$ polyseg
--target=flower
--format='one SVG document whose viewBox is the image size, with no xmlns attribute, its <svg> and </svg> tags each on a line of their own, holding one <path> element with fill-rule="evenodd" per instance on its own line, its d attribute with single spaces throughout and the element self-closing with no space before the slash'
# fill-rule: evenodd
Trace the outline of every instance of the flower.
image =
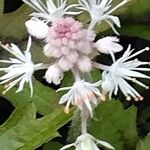
<svg viewBox="0 0 150 150">
<path fill-rule="evenodd" d="M 2 92 L 4 94 L 19 82 L 19 87 L 16 92 L 18 92 L 22 91 L 24 86 L 25 82 L 29 83 L 30 88 L 32 97 L 33 93 L 32 76 L 34 72 L 34 70 L 38 69 L 42 64 L 33 64 L 32 60 L 31 59 L 31 54 L 29 50 L 30 50 L 31 45 L 32 41 L 30 36 L 28 42 L 27 46 L 26 51 L 25 50 L 23 54 L 20 49 L 14 44 L 6 45 L 1 44 L 2 47 L 14 56 L 17 58 L 9 58 L 9 60 L 0 60 L 1 63 L 12 64 L 8 67 L 4 68 L 0 68 L 0 71 L 4 71 L 6 74 L 0 77 L 0 84 L 5 84 L 5 86 L 6 90 Z"/>
<path fill-rule="evenodd" d="M 112 0 L 79 0 L 79 4 L 81 5 L 76 7 L 82 10 L 86 10 L 85 11 L 89 12 L 89 13 L 91 17 L 91 23 L 89 29 L 92 29 L 98 21 L 100 24 L 102 20 L 106 21 L 109 24 L 116 34 L 118 34 L 118 33 L 115 29 L 112 23 L 112 22 L 116 24 L 118 28 L 119 26 L 120 28 L 120 22 L 118 17 L 116 16 L 111 15 L 112 11 L 113 12 L 120 7 L 126 4 L 129 0 L 124 0 L 117 5 L 115 7 L 111 8 L 112 6 L 111 4 Z"/>
<path fill-rule="evenodd" d="M 67 0 L 57 0 L 55 4 L 54 0 L 46 0 L 46 5 L 40 0 L 23 0 L 23 2 L 24 2 L 37 11 L 36 13 L 32 13 L 31 16 L 44 20 L 47 22 L 51 22 L 55 21 L 59 19 L 65 15 L 76 15 L 80 13 L 82 12 L 73 11 L 69 10 L 73 8 L 78 5 L 76 4 L 74 4 L 67 6 Z"/>
<path fill-rule="evenodd" d="M 48 83 L 53 83 L 57 85 L 61 83 L 60 82 L 63 77 L 63 71 L 59 68 L 57 64 L 52 64 L 54 65 L 51 65 L 48 69 L 45 74 L 45 78 Z"/>
<path fill-rule="evenodd" d="M 67 87 L 61 88 L 57 91 L 68 90 L 69 90 L 69 92 L 62 96 L 59 102 L 59 104 L 67 103 L 65 108 L 65 112 L 68 113 L 69 113 L 69 108 L 70 104 L 76 105 L 76 106 L 82 110 L 83 103 L 87 108 L 88 110 L 92 117 L 93 114 L 92 112 L 92 108 L 91 104 L 96 105 L 97 105 L 98 98 L 97 100 L 96 96 L 100 96 L 102 100 L 103 99 L 104 101 L 104 97 L 101 94 L 98 88 L 95 87 L 98 87 L 100 84 L 100 82 L 92 83 L 94 84 L 87 82 L 86 82 L 83 80 L 79 80 L 74 83 L 72 87 Z"/>
<path fill-rule="evenodd" d="M 92 51 L 93 46 L 93 42 L 95 38 L 95 33 L 92 31 L 87 31 L 89 30 L 83 28 L 83 24 L 80 22 L 70 17 L 65 17 L 67 18 L 62 18 L 54 22 L 50 28 L 49 33 L 46 39 L 46 43 L 47 43 L 44 48 L 44 53 L 47 57 L 51 57 L 58 58 L 58 64 L 61 69 L 65 71 L 67 71 L 72 68 L 76 66 L 77 68 L 83 72 L 87 72 L 91 71 L 92 65 L 91 61 L 88 56 Z M 86 67 L 85 64 L 87 61 L 88 65 Z"/>
<path fill-rule="evenodd" d="M 93 136 L 87 133 L 87 134 L 80 135 L 75 142 L 75 143 L 70 144 L 65 146 L 60 149 L 60 150 L 64 150 L 69 148 L 73 146 L 75 147 L 75 150 L 98 150 L 100 149 L 96 146 L 99 145 L 100 145 L 107 148 L 112 149 L 114 150 L 115 148 L 108 143 L 104 141 L 95 139 Z"/>
<path fill-rule="evenodd" d="M 39 39 L 45 39 L 47 37 L 49 29 L 49 26 L 47 24 L 40 20 L 36 18 L 31 18 L 30 20 L 26 21 L 25 25 L 26 25 L 27 30 L 29 34 Z"/>
<path fill-rule="evenodd" d="M 116 37 L 105 37 L 101 39 L 100 39 L 96 42 L 94 46 L 95 46 L 95 49 L 96 47 L 98 51 L 102 53 L 109 54 L 119 52 L 123 50 L 123 48 L 119 43 L 118 45 L 119 39 Z"/>
<path fill-rule="evenodd" d="M 133 49 L 131 49 L 131 45 L 129 45 L 127 49 L 124 53 L 123 56 L 113 63 L 110 67 L 106 66 L 106 67 L 103 66 L 104 71 L 102 75 L 102 84 L 101 84 L 103 91 L 102 93 L 105 94 L 109 93 L 109 97 L 111 98 L 113 91 L 116 96 L 119 88 L 126 98 L 128 100 L 130 100 L 132 96 L 136 101 L 141 100 L 143 100 L 143 97 L 126 81 L 131 81 L 136 84 L 145 88 L 148 89 L 149 87 L 144 84 L 136 79 L 137 78 L 141 78 L 150 79 L 150 77 L 140 72 L 145 71 L 150 71 L 150 69 L 148 68 L 140 67 L 138 66 L 146 65 L 150 64 L 149 62 L 143 62 L 136 59 L 132 60 L 131 59 L 136 56 L 142 53 L 147 50 L 149 50 L 149 48 L 146 48 L 139 51 L 135 53 L 131 54 L 133 51 Z"/>
</svg>

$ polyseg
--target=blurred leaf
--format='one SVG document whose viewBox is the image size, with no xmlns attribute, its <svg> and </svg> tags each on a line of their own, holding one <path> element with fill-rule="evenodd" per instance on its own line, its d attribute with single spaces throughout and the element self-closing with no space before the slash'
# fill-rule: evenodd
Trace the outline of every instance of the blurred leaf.
<svg viewBox="0 0 150 150">
<path fill-rule="evenodd" d="M 55 142 L 51 141 L 45 144 L 44 145 L 42 150 L 58 150 L 62 147 L 63 147 L 59 142 Z"/>
<path fill-rule="evenodd" d="M 110 101 L 100 104 L 96 109 L 95 111 L 96 117 L 94 121 L 93 119 L 89 125 L 90 133 L 96 137 L 97 138 L 108 142 L 113 145 L 116 149 L 117 150 L 126 150 L 126 149 L 130 150 L 134 149 L 136 144 L 137 138 L 136 119 L 136 108 L 134 107 L 130 107 L 129 109 L 125 110 L 124 109 L 121 103 L 121 102 L 113 100 L 114 101 Z"/>
<path fill-rule="evenodd" d="M 23 91 L 19 93 L 15 93 L 17 87 L 15 87 L 6 93 L 7 94 L 2 96 L 4 97 L 10 101 L 14 106 L 23 105 L 28 102 L 31 101 L 35 104 L 38 111 L 42 114 L 44 114 L 44 115 L 54 111 L 57 108 L 61 108 L 58 104 L 60 96 L 52 88 L 44 86 L 43 84 L 38 81 L 34 79 L 33 81 L 34 89 L 34 93 L 31 99 L 30 96 L 30 90 L 28 84 L 26 84 Z M 0 84 L 0 93 L 2 92 L 3 88 L 2 84 L 1 86 Z"/>
<path fill-rule="evenodd" d="M 150 106 L 147 106 L 146 108 L 145 106 L 143 110 L 140 110 L 140 113 L 139 118 L 138 118 L 140 123 L 145 123 L 150 117 Z"/>
<path fill-rule="evenodd" d="M 150 148 L 150 135 L 148 135 L 144 140 L 140 140 L 138 144 L 137 145 L 136 150 L 149 150 Z"/>
<path fill-rule="evenodd" d="M 21 40 L 26 35 L 27 35 L 26 29 L 25 26 L 25 22 L 28 18 L 28 14 L 29 15 L 31 11 L 31 7 L 30 9 L 27 5 L 24 5 L 21 7 L 16 11 L 12 13 L 8 14 L 3 14 L 3 1 L 5 0 L 1 0 L 0 3 L 0 37 L 9 38 L 7 37 L 15 38 Z"/>
<path fill-rule="evenodd" d="M 48 115 L 39 119 L 36 119 L 36 111 L 35 107 L 33 103 L 29 103 L 24 106 L 19 106 L 10 117 L 5 124 L 0 127 L 0 147 L 4 150 L 32 150 L 38 147 L 42 144 L 55 137 L 59 135 L 57 132 L 57 128 L 58 129 L 65 124 L 70 120 L 71 114 L 67 115 L 62 115 L 62 111 L 57 109 Z"/>
<path fill-rule="evenodd" d="M 136 0 L 136 3 L 135 4 L 130 6 L 129 8 L 128 6 L 128 12 L 127 10 L 124 16 L 132 18 L 135 18 L 136 20 L 141 19 L 143 18 L 141 17 L 149 13 L 150 11 L 150 5 L 147 4 L 149 4 L 149 0 Z M 138 15 L 138 19 L 137 17 Z M 130 21 L 132 21 L 131 19 Z"/>
<path fill-rule="evenodd" d="M 149 25 L 136 24 L 130 25 L 131 24 L 127 25 L 123 25 L 121 29 L 119 31 L 121 35 L 127 36 L 138 37 L 144 39 L 150 40 L 150 29 Z"/>
<path fill-rule="evenodd" d="M 137 1 L 134 6 L 129 7 L 125 14 L 122 16 L 122 20 L 123 24 L 121 29 L 119 31 L 122 35 L 129 36 L 133 36 L 138 37 L 144 39 L 150 40 L 150 32 L 149 23 L 150 19 L 149 17 L 150 9 L 149 0 L 137 0 Z"/>
</svg>

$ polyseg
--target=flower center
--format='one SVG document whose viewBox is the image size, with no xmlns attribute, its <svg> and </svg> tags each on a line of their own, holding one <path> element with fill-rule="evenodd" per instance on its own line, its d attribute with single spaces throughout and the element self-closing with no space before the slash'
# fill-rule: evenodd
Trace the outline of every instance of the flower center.
<svg viewBox="0 0 150 150">
<path fill-rule="evenodd" d="M 60 38 L 58 39 L 67 38 L 69 39 L 74 33 L 76 33 L 81 30 L 82 26 L 82 23 L 79 22 L 74 20 L 75 19 L 68 17 L 70 18 L 63 18 L 54 23 L 55 24 L 51 27 L 55 33 L 55 38 Z"/>
<path fill-rule="evenodd" d="M 82 23 L 79 22 L 74 20 L 73 18 L 69 17 L 67 18 L 62 18 L 57 21 L 53 24 L 51 28 L 54 33 L 55 37 L 55 38 L 60 39 L 61 39 L 65 38 L 70 39 L 74 33 L 76 33 L 81 30 L 82 26 Z"/>
</svg>

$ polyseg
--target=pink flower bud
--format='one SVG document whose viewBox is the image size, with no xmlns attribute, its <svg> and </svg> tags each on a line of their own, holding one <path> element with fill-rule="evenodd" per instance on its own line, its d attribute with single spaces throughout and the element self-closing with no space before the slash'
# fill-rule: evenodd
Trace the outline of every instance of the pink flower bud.
<svg viewBox="0 0 150 150">
<path fill-rule="evenodd" d="M 26 25 L 28 33 L 35 37 L 39 39 L 43 39 L 47 37 L 49 29 L 48 25 L 42 21 L 41 21 L 37 19 L 33 19 L 26 21 L 25 25 Z"/>
<path fill-rule="evenodd" d="M 59 68 L 57 64 L 53 64 L 55 65 L 51 65 L 48 69 L 45 74 L 45 78 L 48 83 L 53 83 L 57 85 L 60 84 L 61 80 L 63 77 L 63 71 Z"/>
<path fill-rule="evenodd" d="M 95 49 L 96 47 L 99 52 L 107 54 L 119 52 L 123 50 L 123 48 L 120 44 L 116 43 L 120 41 L 119 40 L 117 37 L 104 37 L 106 38 L 99 39 L 95 44 Z"/>
</svg>

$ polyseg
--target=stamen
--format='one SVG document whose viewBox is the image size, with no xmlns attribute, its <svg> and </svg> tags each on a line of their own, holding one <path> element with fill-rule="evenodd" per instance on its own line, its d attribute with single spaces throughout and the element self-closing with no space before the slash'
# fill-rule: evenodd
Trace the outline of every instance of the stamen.
<svg viewBox="0 0 150 150">
<path fill-rule="evenodd" d="M 147 47 L 131 55 L 124 60 L 125 61 L 130 59 L 144 52 L 145 51 L 149 51 L 150 49 L 149 47 Z"/>
<path fill-rule="evenodd" d="M 128 77 L 127 79 L 132 81 L 134 83 L 138 84 L 138 85 L 143 87 L 148 90 L 149 88 L 150 87 L 146 85 L 139 81 L 135 78 L 132 78 Z"/>
<path fill-rule="evenodd" d="M 129 96 L 127 96 L 126 99 L 127 101 L 131 101 L 131 97 Z"/>
<path fill-rule="evenodd" d="M 67 105 L 64 109 L 64 111 L 67 115 L 68 113 L 69 115 L 70 109 Z"/>
<path fill-rule="evenodd" d="M 144 97 L 140 97 L 139 100 L 142 101 L 143 101 Z"/>
<path fill-rule="evenodd" d="M 106 101 L 106 96 L 102 94 L 101 94 L 100 98 L 103 102 Z"/>
</svg>

